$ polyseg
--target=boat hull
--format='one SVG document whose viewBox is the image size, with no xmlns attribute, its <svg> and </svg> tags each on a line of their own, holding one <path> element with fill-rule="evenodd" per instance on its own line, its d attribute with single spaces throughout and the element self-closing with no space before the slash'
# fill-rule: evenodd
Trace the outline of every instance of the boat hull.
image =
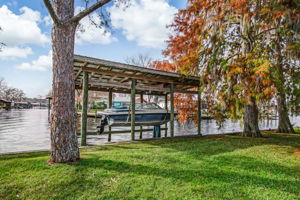
<svg viewBox="0 0 300 200">
<path fill-rule="evenodd" d="M 170 113 L 141 113 L 143 114 L 136 113 L 135 116 L 135 125 L 139 126 L 140 125 L 148 126 L 153 125 L 161 125 L 166 123 L 170 121 Z M 107 125 L 112 126 L 130 126 L 131 124 L 131 115 L 125 114 L 120 114 L 122 113 L 118 114 L 106 114 L 102 115 L 102 120 L 106 118 L 107 122 Z"/>
<path fill-rule="evenodd" d="M 135 121 L 134 126 L 153 126 L 165 124 L 169 122 L 170 120 L 170 113 L 165 109 L 160 108 L 160 107 L 155 104 L 151 103 L 147 103 L 149 104 L 144 104 L 140 105 L 136 110 L 135 108 Z M 104 127 L 107 126 L 131 126 L 131 111 L 132 110 L 128 109 L 128 104 L 127 106 L 115 108 L 106 109 L 102 112 L 97 113 L 97 116 L 101 119 L 100 122 L 99 131 L 101 134 L 104 130 Z"/>
</svg>

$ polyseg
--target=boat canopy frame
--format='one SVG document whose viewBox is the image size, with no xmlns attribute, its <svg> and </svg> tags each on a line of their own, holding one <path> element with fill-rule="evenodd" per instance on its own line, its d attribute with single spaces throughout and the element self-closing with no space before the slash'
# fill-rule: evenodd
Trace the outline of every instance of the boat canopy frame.
<svg viewBox="0 0 300 200">
<path fill-rule="evenodd" d="M 173 72 L 168 72 L 155 69 L 132 65 L 116 62 L 95 58 L 78 55 L 74 55 L 74 69 L 75 89 L 79 89 L 83 90 L 83 111 L 81 114 L 81 145 L 86 145 L 87 125 L 87 111 L 88 91 L 97 91 L 108 92 L 109 102 L 109 108 L 112 108 L 112 93 L 123 93 L 131 94 L 131 98 L 130 102 L 131 108 L 131 139 L 135 140 L 135 119 L 135 100 L 136 94 L 140 94 L 142 100 L 144 95 L 152 95 L 165 96 L 165 109 L 167 109 L 168 95 L 170 96 L 170 136 L 174 137 L 174 93 L 197 94 L 198 106 L 198 135 L 201 135 L 201 103 L 200 78 L 196 76 L 186 76 Z M 109 133 L 108 141 L 111 141 L 111 129 L 109 126 Z M 167 125 L 165 125 L 165 137 L 167 137 Z M 142 127 L 140 127 L 140 139 L 142 139 Z"/>
</svg>

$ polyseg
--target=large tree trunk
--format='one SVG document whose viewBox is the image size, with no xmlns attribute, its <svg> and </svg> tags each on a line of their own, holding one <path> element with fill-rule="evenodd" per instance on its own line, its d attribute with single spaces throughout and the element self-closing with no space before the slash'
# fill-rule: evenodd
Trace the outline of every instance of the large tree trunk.
<svg viewBox="0 0 300 200">
<path fill-rule="evenodd" d="M 51 163 L 72 162 L 79 159 L 79 154 L 78 143 L 76 133 L 76 128 L 75 95 L 75 88 L 73 67 L 74 47 L 74 43 L 76 24 L 66 23 L 68 24 L 58 25 L 54 24 L 52 31 L 53 75 L 53 103 L 51 121 L 51 154 L 50 161 Z M 73 0 L 68 0 L 62 1 L 56 0 L 53 4 L 57 14 L 62 21 L 66 21 L 74 15 L 74 4 Z"/>
<path fill-rule="evenodd" d="M 286 103 L 286 94 L 284 86 L 285 82 L 285 80 L 283 70 L 283 59 L 281 51 L 281 37 L 279 32 L 277 30 L 276 34 L 277 38 L 276 45 L 276 54 L 275 59 L 276 57 L 275 72 L 275 81 L 274 81 L 277 91 L 277 104 L 279 119 L 278 127 L 277 132 L 284 133 L 295 133 L 295 132 L 292 126 L 288 115 L 288 111 Z"/>
<path fill-rule="evenodd" d="M 295 132 L 289 118 L 286 103 L 285 93 L 282 93 L 278 92 L 277 103 L 278 113 L 279 119 L 277 132 L 282 133 L 295 133 Z"/>
<path fill-rule="evenodd" d="M 258 109 L 256 104 L 256 100 L 253 97 L 249 96 L 250 97 L 246 97 L 246 99 L 244 107 L 244 114 L 243 118 L 244 124 L 243 136 L 250 137 L 261 137 L 261 135 L 258 124 Z M 244 15 L 240 20 L 241 33 L 242 33 L 244 37 L 248 37 L 250 36 L 252 32 L 250 27 L 250 21 L 248 21 L 246 16 Z M 251 53 L 253 45 L 251 38 L 247 39 L 243 38 L 241 44 L 241 50 L 243 55 L 246 56 L 250 53 Z M 249 84 L 248 88 L 249 86 L 250 88 L 250 82 Z"/>
<path fill-rule="evenodd" d="M 261 135 L 258 124 L 258 110 L 255 99 L 253 97 L 250 102 L 244 106 L 244 130 L 242 135 L 248 137 L 261 137 Z"/>
</svg>

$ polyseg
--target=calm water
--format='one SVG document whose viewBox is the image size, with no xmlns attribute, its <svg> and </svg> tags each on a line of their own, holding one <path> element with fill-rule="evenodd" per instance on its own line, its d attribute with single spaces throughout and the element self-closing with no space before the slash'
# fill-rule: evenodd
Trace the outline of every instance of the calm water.
<svg viewBox="0 0 300 200">
<path fill-rule="evenodd" d="M 20 110 L 0 111 L 0 154 L 3 153 L 25 151 L 48 150 L 50 147 L 50 133 L 48 119 L 48 113 L 47 109 L 32 109 L 28 110 Z M 242 131 L 241 125 L 237 122 L 226 121 L 223 127 L 219 129 L 215 121 L 213 120 L 202 120 L 202 133 L 206 135 L 236 132 Z M 197 129 L 195 129 L 193 123 L 188 123 L 180 126 L 179 124 L 175 122 L 175 136 L 184 135 L 191 135 L 197 133 Z M 107 142 L 107 135 L 98 135 L 96 136 L 88 136 L 88 144 L 95 145 L 103 144 Z M 272 129 L 277 127 L 277 120 L 265 120 L 260 123 L 260 129 Z M 112 142 L 127 141 L 131 139 L 130 133 L 126 134 L 112 134 Z M 90 132 L 95 131 L 95 128 L 98 121 L 97 119 L 89 119 L 88 128 Z M 295 126 L 300 126 L 300 116 L 291 118 L 292 122 Z M 143 138 L 152 138 L 152 132 L 143 133 Z M 136 138 L 138 139 L 140 133 L 136 133 Z M 115 128 L 112 130 L 119 130 L 122 128 Z M 164 131 L 162 131 L 162 135 L 164 135 Z M 144 128 L 150 128 L 149 126 Z M 129 129 L 128 127 L 124 129 Z"/>
</svg>

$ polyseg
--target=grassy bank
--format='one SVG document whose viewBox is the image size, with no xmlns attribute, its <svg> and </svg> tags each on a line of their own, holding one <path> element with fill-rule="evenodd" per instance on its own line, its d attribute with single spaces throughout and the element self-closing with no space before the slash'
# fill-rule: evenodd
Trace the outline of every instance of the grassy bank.
<svg viewBox="0 0 300 200">
<path fill-rule="evenodd" d="M 273 199 L 299 199 L 300 193 L 300 135 L 264 134 L 265 138 L 244 138 L 237 136 L 211 136 L 199 138 L 172 139 L 126 144 L 92 147 L 81 150 L 82 159 L 78 162 L 73 164 L 58 164 L 54 166 L 47 166 L 48 153 L 38 153 L 15 155 L 0 156 L 0 199 L 172 199 Z"/>
</svg>

